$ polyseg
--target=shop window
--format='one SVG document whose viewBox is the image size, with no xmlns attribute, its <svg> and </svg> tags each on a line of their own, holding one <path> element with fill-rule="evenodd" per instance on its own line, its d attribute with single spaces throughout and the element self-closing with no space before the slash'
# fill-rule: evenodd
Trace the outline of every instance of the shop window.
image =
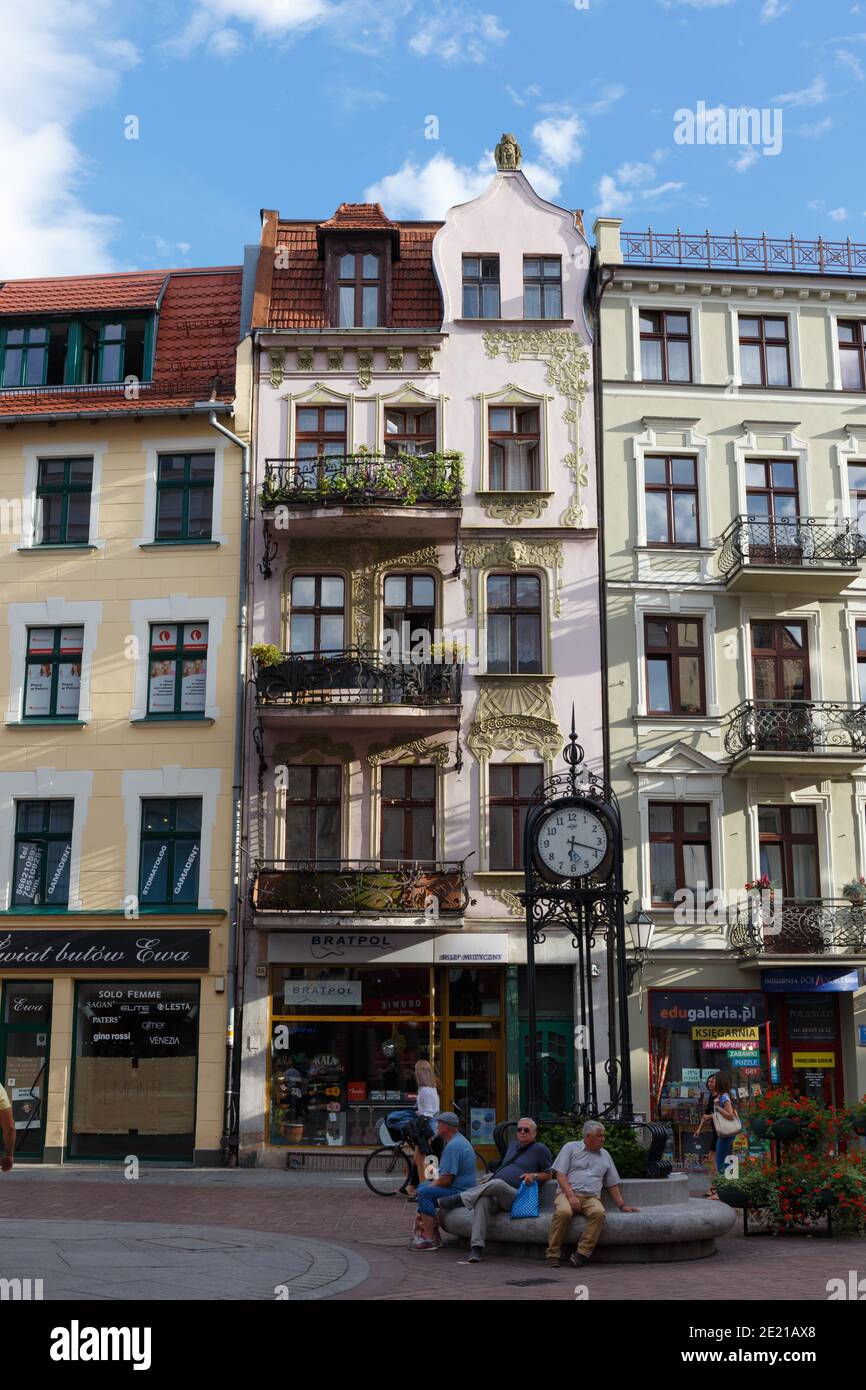
<svg viewBox="0 0 866 1390">
<path fill-rule="evenodd" d="M 84 628 L 80 627 L 28 628 L 23 719 L 65 718 L 78 719 L 79 709 Z"/>
<path fill-rule="evenodd" d="M 0 1058 L 4 1063 L 0 1078 L 12 1104 L 12 1116 L 15 1129 L 15 1157 L 41 1159 L 43 1153 L 52 1011 L 52 981 L 22 981 L 11 979 L 5 982 L 2 1019 L 0 1023 Z"/>
<path fill-rule="evenodd" d="M 492 406 L 488 409 L 489 487 L 495 491 L 516 491 L 537 490 L 540 486 L 539 471 L 540 430 L 538 407 Z"/>
<path fill-rule="evenodd" d="M 562 274 L 560 257 L 523 257 L 523 278 L 524 318 L 557 319 L 562 318 Z"/>
<path fill-rule="evenodd" d="M 140 850 L 139 898 L 141 908 L 194 907 L 198 904 L 202 805 L 200 798 L 143 799 Z"/>
<path fill-rule="evenodd" d="M 291 582 L 290 649 L 292 653 L 318 656 L 340 651 L 344 648 L 345 598 L 345 582 L 339 575 L 296 575 Z"/>
<path fill-rule="evenodd" d="M 208 640 L 208 624 L 153 624 L 150 629 L 150 638 L 147 711 L 150 718 L 201 718 L 205 713 Z"/>
<path fill-rule="evenodd" d="M 436 859 L 436 767 L 425 765 L 410 766 L 383 766 L 381 770 L 381 833 L 380 854 L 383 861 L 409 861 L 431 865 Z"/>
<path fill-rule="evenodd" d="M 541 581 L 536 575 L 513 574 L 509 575 L 490 575 L 487 580 L 487 670 L 491 673 L 541 673 L 542 664 Z"/>
<path fill-rule="evenodd" d="M 434 452 L 436 447 L 436 409 L 416 408 L 390 408 L 385 411 L 385 456 L 394 456 L 402 453 L 419 456 Z"/>
<path fill-rule="evenodd" d="M 702 620 L 645 617 L 645 638 L 647 681 L 647 707 L 650 714 L 689 716 L 705 714 L 703 644 Z"/>
<path fill-rule="evenodd" d="M 92 458 L 71 458 L 67 459 L 41 459 L 38 463 L 36 498 L 37 502 L 37 542 L 42 545 L 71 544 L 86 544 L 89 539 L 93 465 Z"/>
<path fill-rule="evenodd" d="M 432 1014 L 431 973 L 429 966 L 404 967 L 368 966 L 358 967 L 287 966 L 271 968 L 272 1010 L 274 1017 L 337 1015 L 342 1017 L 428 1017 Z"/>
<path fill-rule="evenodd" d="M 286 771 L 285 808 L 285 860 L 321 863 L 339 862 L 341 845 L 341 768 L 337 766 L 287 766 Z"/>
<path fill-rule="evenodd" d="M 71 1126 L 69 1155 L 76 1158 L 123 1157 L 133 1151 L 138 1157 L 191 1160 L 194 1152 L 199 982 L 152 980 L 77 984 Z"/>
<path fill-rule="evenodd" d="M 489 866 L 491 870 L 519 870 L 523 868 L 523 835 L 528 804 L 543 780 L 544 769 L 542 764 L 522 765 L 489 765 Z"/>
<path fill-rule="evenodd" d="M 710 807 L 704 804 L 651 802 L 648 807 L 652 902 L 658 905 L 673 905 L 678 890 L 687 889 L 696 895 L 702 886 L 708 890 L 712 884 L 712 868 L 710 822 Z"/>
<path fill-rule="evenodd" d="M 488 968 L 455 968 L 448 971 L 448 995 L 449 1033 L 452 1040 L 495 1039 L 500 1037 L 502 1006 L 502 972 Z"/>
<path fill-rule="evenodd" d="M 156 541 L 189 541 L 210 540 L 212 533 L 213 496 L 215 463 L 213 454 L 161 455 L 158 460 Z"/>
<path fill-rule="evenodd" d="M 34 800 L 17 802 L 15 810 L 15 863 L 12 900 L 13 907 L 39 908 L 45 911 L 65 908 L 68 903 L 74 805 L 73 800 Z"/>
</svg>

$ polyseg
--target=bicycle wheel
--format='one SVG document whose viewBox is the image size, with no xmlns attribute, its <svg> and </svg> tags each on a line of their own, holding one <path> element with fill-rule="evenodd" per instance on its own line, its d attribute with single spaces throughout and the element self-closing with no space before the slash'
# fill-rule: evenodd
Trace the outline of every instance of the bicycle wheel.
<svg viewBox="0 0 866 1390">
<path fill-rule="evenodd" d="M 402 1192 L 411 1177 L 412 1166 L 406 1153 L 400 1146 L 379 1148 L 369 1155 L 365 1162 L 363 1170 L 364 1181 L 370 1190 L 377 1195 L 388 1196 Z"/>
</svg>

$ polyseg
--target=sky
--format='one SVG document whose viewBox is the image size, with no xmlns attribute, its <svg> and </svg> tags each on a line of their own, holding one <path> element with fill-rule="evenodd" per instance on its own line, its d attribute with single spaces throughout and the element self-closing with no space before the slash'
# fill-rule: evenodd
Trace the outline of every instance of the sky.
<svg viewBox="0 0 866 1390">
<path fill-rule="evenodd" d="M 493 149 L 504 130 L 515 134 L 524 151 L 524 171 L 542 197 L 584 211 L 588 232 L 597 215 L 621 216 L 626 229 L 738 232 L 866 242 L 866 185 L 862 179 L 866 84 L 866 0 L 388 0 L 0 0 L 0 279 L 145 268 L 240 263 L 245 243 L 257 242 L 263 206 L 289 217 L 324 219 L 343 201 L 379 201 L 394 218 L 435 218 L 483 190 L 493 171 Z M 760 113 L 748 126 L 728 114 L 741 107 Z"/>
</svg>

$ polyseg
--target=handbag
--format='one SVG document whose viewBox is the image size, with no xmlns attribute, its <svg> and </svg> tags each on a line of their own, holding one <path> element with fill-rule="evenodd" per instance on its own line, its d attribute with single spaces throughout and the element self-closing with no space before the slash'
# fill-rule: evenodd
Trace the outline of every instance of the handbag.
<svg viewBox="0 0 866 1390">
<path fill-rule="evenodd" d="M 512 1219 L 517 1219 L 529 1217 L 537 1217 L 539 1213 L 539 1193 L 538 1182 L 530 1184 L 521 1183 L 510 1211 Z"/>
<path fill-rule="evenodd" d="M 714 1111 L 713 1116 L 713 1122 L 717 1135 L 725 1137 L 731 1137 L 741 1132 L 742 1128 L 741 1121 L 735 1110 L 733 1119 L 729 1119 L 718 1111 Z"/>
</svg>

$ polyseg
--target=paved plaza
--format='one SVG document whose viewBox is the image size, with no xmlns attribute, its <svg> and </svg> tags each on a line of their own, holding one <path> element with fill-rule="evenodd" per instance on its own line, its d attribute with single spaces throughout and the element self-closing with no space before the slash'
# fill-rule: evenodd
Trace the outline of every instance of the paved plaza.
<svg viewBox="0 0 866 1390">
<path fill-rule="evenodd" d="M 408 1249 L 415 1209 L 401 1198 L 378 1198 L 367 1191 L 359 1174 L 304 1174 L 278 1171 L 142 1169 L 138 1180 L 125 1180 L 122 1171 L 104 1168 L 27 1168 L 22 1165 L 0 1178 L 0 1278 L 42 1278 L 44 1299 L 134 1300 L 199 1299 L 232 1300 L 575 1300 L 578 1283 L 590 1300 L 827 1300 L 827 1280 L 866 1272 L 866 1242 L 813 1237 L 743 1237 L 741 1223 L 719 1242 L 716 1256 L 696 1262 L 551 1270 L 542 1261 L 491 1254 L 480 1265 L 469 1265 L 464 1248 L 454 1243 L 437 1252 L 416 1253 Z"/>
</svg>

